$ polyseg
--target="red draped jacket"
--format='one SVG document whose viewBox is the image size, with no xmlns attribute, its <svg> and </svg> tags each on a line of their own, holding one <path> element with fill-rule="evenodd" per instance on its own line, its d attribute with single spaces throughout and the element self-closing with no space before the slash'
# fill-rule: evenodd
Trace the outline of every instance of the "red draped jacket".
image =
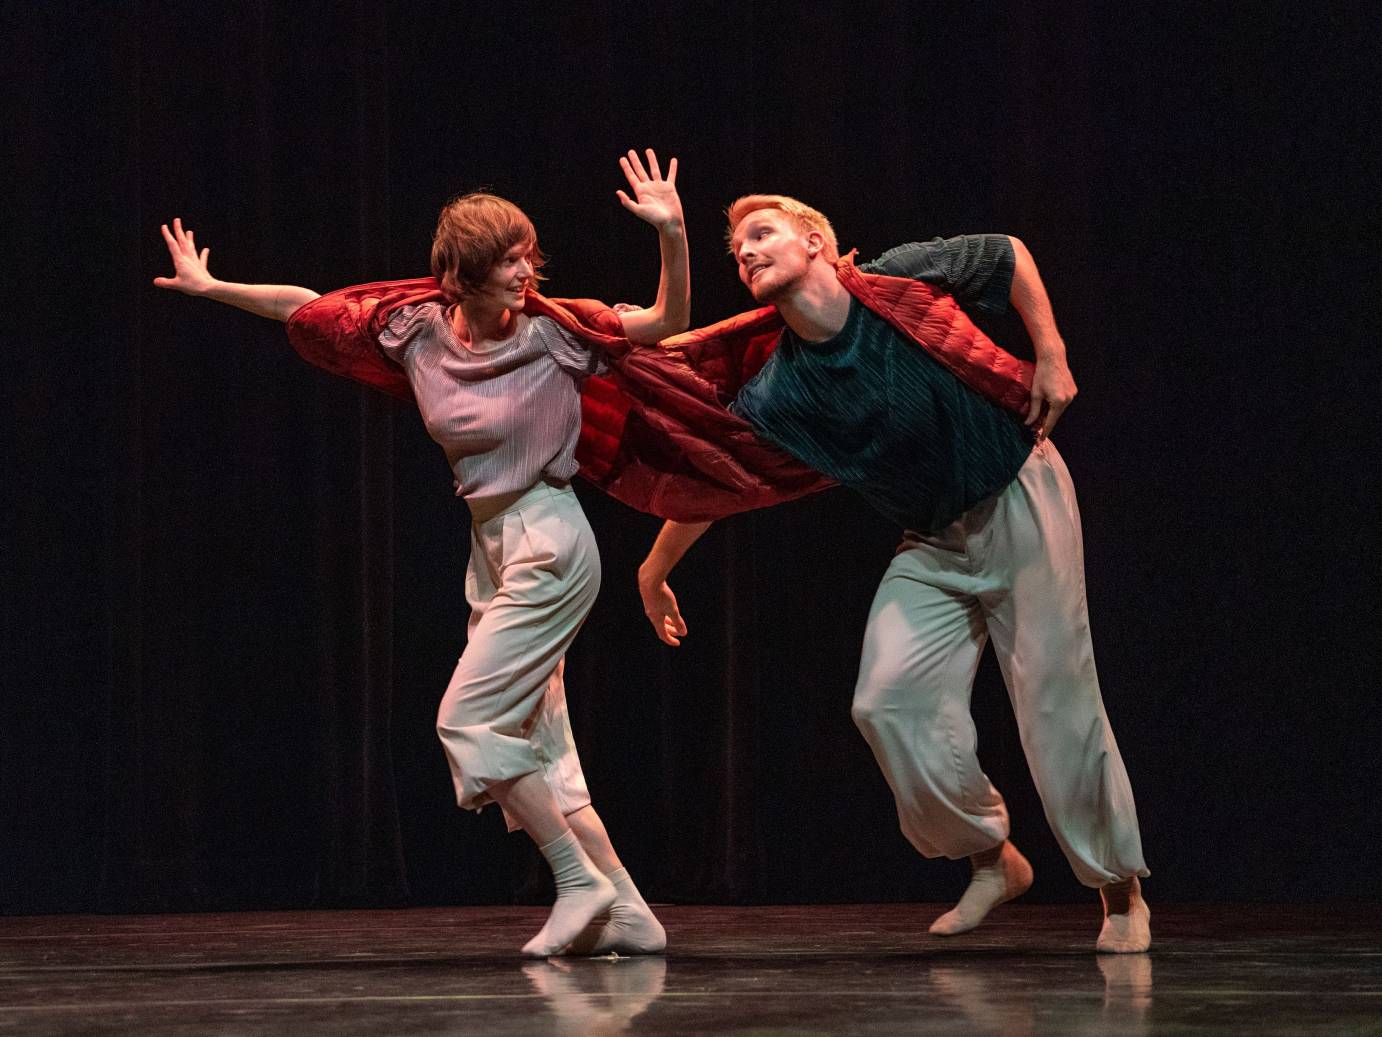
<svg viewBox="0 0 1382 1037">
<path fill-rule="evenodd" d="M 775 307 L 760 308 L 646 347 L 628 342 L 617 313 L 595 300 L 549 299 L 529 291 L 523 312 L 549 317 L 576 336 L 600 348 L 609 365 L 608 373 L 586 379 L 582 392 L 582 428 L 576 454 L 581 474 L 620 501 L 661 518 L 701 522 L 789 500 L 833 485 L 831 481 L 760 438 L 749 424 L 726 409 L 741 387 L 759 371 L 777 344 L 783 322 Z M 969 386 L 1000 406 L 1024 414 L 1030 397 L 1033 366 L 1002 350 L 971 322 L 953 297 L 922 281 L 858 271 L 851 252 L 835 264 L 840 283 L 861 303 L 903 333 Z M 403 369 L 383 355 L 377 339 L 391 315 L 402 306 L 444 299 L 434 278 L 369 283 L 332 292 L 300 307 L 289 319 L 286 329 L 294 349 L 310 363 L 410 401 L 414 399 Z"/>
</svg>

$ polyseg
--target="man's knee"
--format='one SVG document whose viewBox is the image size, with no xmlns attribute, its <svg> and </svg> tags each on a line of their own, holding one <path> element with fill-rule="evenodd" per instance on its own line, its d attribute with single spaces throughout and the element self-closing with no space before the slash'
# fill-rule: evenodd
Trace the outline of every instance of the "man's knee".
<svg viewBox="0 0 1382 1037">
<path fill-rule="evenodd" d="M 866 736 L 883 729 L 896 720 L 907 697 L 907 687 L 900 674 L 878 667 L 867 667 L 861 670 L 851 705 L 851 716 L 855 724 Z"/>
<path fill-rule="evenodd" d="M 937 674 L 918 674 L 886 658 L 861 667 L 851 707 L 851 715 L 857 727 L 867 735 L 938 722 L 947 709 L 947 703 L 963 688 L 951 686 Z"/>
</svg>

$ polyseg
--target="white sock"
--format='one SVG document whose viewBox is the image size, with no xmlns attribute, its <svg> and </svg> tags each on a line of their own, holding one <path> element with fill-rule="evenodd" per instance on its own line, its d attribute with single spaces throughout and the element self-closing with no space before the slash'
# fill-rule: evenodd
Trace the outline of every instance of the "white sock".
<svg viewBox="0 0 1382 1037">
<path fill-rule="evenodd" d="M 548 919 L 538 934 L 523 947 L 522 952 L 527 957 L 545 957 L 558 954 L 597 916 L 609 908 L 616 898 L 615 887 L 593 864 L 572 831 L 568 829 L 563 835 L 539 848 L 552 869 L 556 890 L 556 898 Z"/>
<path fill-rule="evenodd" d="M 1005 841 L 999 848 L 971 856 L 972 875 L 969 885 L 955 907 L 938 918 L 929 928 L 930 934 L 942 936 L 956 935 L 974 929 L 993 908 L 1020 895 L 1031 886 L 1033 877 L 1031 866 L 1010 842 Z"/>
<path fill-rule="evenodd" d="M 593 924 L 571 943 L 567 953 L 595 955 L 613 953 L 629 955 L 660 954 L 666 947 L 666 932 L 641 895 L 625 868 L 607 874 L 615 887 L 618 897 L 609 909 L 607 922 Z"/>
<path fill-rule="evenodd" d="M 1105 915 L 1095 950 L 1104 953 L 1138 953 L 1148 951 L 1150 944 L 1150 910 L 1141 895 L 1139 879 L 1135 877 L 1124 882 L 1112 884 L 1100 891 L 1104 903 Z"/>
</svg>

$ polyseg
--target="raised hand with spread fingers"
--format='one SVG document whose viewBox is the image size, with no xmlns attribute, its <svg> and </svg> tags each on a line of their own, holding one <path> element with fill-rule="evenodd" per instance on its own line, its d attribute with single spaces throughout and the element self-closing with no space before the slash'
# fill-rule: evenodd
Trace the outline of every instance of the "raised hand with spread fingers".
<svg viewBox="0 0 1382 1037">
<path fill-rule="evenodd" d="M 183 228 L 181 218 L 174 218 L 171 230 L 167 224 L 161 225 L 161 231 L 173 263 L 174 277 L 156 277 L 153 282 L 156 286 L 194 296 L 210 298 L 271 319 L 286 321 L 301 305 L 319 297 L 317 292 L 299 286 L 237 283 L 220 281 L 210 274 L 208 264 L 210 248 L 205 247 L 198 251 L 192 230 Z"/>
<path fill-rule="evenodd" d="M 616 196 L 626 209 L 658 230 L 662 263 L 657 298 L 652 307 L 624 310 L 620 314 L 626 338 L 635 343 L 652 344 L 688 328 L 690 312 L 689 261 L 681 201 L 676 188 L 677 158 L 670 159 L 665 179 L 655 152 L 651 148 L 645 151 L 647 165 L 632 148 L 618 160 L 633 195 L 617 189 Z"/>
</svg>

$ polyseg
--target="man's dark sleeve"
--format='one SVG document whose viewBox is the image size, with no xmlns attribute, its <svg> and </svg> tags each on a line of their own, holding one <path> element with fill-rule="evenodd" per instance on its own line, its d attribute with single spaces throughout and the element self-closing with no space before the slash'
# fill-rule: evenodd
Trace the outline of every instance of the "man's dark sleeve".
<svg viewBox="0 0 1382 1037">
<path fill-rule="evenodd" d="M 1008 311 L 1015 256 L 1010 238 L 1002 233 L 960 236 L 906 244 L 893 248 L 874 261 L 859 268 L 866 272 L 912 278 L 930 283 L 954 296 L 966 310 L 996 317 L 1005 315 Z"/>
</svg>

